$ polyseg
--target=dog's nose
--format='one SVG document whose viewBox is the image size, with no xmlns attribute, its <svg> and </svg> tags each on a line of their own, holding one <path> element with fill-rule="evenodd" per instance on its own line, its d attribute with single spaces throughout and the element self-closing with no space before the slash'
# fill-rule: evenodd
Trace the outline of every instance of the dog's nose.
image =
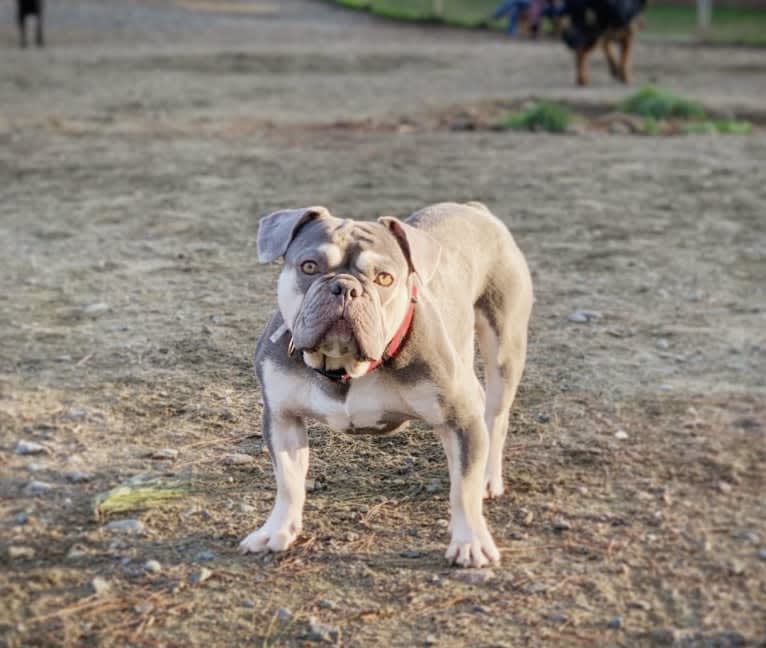
<svg viewBox="0 0 766 648">
<path fill-rule="evenodd" d="M 347 300 L 354 299 L 359 296 L 360 292 L 358 284 L 352 277 L 341 277 L 336 278 L 330 285 L 330 292 L 337 297 L 343 295 Z"/>
</svg>

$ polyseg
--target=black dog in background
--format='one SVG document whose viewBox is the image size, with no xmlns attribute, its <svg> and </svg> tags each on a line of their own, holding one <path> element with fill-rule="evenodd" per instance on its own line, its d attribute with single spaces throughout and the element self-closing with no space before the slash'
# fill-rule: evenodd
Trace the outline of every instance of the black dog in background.
<svg viewBox="0 0 766 648">
<path fill-rule="evenodd" d="M 44 46 L 43 22 L 44 4 L 44 0 L 17 0 L 17 19 L 20 37 L 20 47 L 25 48 L 27 45 L 27 38 L 26 25 L 28 17 L 36 17 L 36 23 L 35 42 L 38 47 Z"/>
<path fill-rule="evenodd" d="M 647 0 L 566 0 L 566 11 L 569 17 L 569 25 L 563 33 L 564 42 L 576 53 L 577 81 L 579 85 L 588 85 L 587 56 L 601 40 L 612 76 L 626 83 L 630 80 L 630 60 L 635 29 L 635 20 L 645 7 Z M 622 49 L 619 62 L 614 58 L 611 46 L 616 41 Z"/>
</svg>

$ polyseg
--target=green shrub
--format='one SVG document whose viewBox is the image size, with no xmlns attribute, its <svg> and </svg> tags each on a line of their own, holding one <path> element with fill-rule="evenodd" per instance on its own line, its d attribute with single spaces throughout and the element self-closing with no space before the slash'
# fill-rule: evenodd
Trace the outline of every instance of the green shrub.
<svg viewBox="0 0 766 648">
<path fill-rule="evenodd" d="M 645 117 L 643 123 L 643 130 L 644 134 L 651 136 L 655 136 L 660 134 L 660 122 L 656 119 L 652 117 Z"/>
<path fill-rule="evenodd" d="M 527 110 L 509 116 L 505 123 L 505 127 L 517 130 L 542 131 L 554 133 L 565 133 L 571 120 L 571 113 L 565 106 L 549 101 L 540 101 Z"/>
<path fill-rule="evenodd" d="M 718 133 L 723 134 L 748 134 L 752 132 L 752 127 L 751 123 L 746 121 L 726 120 L 720 120 L 718 121 L 711 121 L 691 122 L 684 125 L 682 130 L 687 134 L 714 134 Z"/>
<path fill-rule="evenodd" d="M 627 112 L 658 120 L 671 118 L 694 119 L 704 119 L 705 115 L 703 108 L 699 103 L 679 97 L 665 90 L 652 86 L 646 86 L 623 102 L 622 108 Z"/>
</svg>

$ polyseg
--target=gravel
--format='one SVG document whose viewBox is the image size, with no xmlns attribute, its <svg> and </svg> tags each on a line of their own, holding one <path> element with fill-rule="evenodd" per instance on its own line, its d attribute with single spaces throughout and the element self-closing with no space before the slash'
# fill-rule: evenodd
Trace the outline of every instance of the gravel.
<svg viewBox="0 0 766 648">
<path fill-rule="evenodd" d="M 34 455 L 48 453 L 49 451 L 46 447 L 33 441 L 21 440 L 17 444 L 15 450 L 16 454 L 23 455 Z"/>
<path fill-rule="evenodd" d="M 145 532 L 145 528 L 142 522 L 137 519 L 121 519 L 112 521 L 105 525 L 105 530 L 110 531 L 128 534 L 142 534 Z"/>
<path fill-rule="evenodd" d="M 31 481 L 25 486 L 23 491 L 25 496 L 41 496 L 50 493 L 54 489 L 54 485 L 42 481 L 34 480 Z"/>
</svg>

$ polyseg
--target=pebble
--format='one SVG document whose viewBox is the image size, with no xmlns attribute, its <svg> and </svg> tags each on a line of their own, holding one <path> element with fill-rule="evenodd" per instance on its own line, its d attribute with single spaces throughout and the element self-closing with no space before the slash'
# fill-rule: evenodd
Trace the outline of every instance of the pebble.
<svg viewBox="0 0 766 648">
<path fill-rule="evenodd" d="M 30 547 L 20 546 L 8 546 L 8 555 L 10 559 L 29 559 L 34 558 L 35 552 L 34 548 Z"/>
<path fill-rule="evenodd" d="M 760 538 L 758 534 L 753 531 L 746 530 L 738 533 L 734 534 L 734 537 L 739 540 L 753 544 L 760 544 Z"/>
<path fill-rule="evenodd" d="M 245 465 L 253 463 L 256 459 L 251 455 L 240 453 L 234 453 L 225 456 L 222 460 L 224 465 Z"/>
<path fill-rule="evenodd" d="M 421 557 L 421 552 L 414 550 L 407 550 L 400 552 L 400 556 L 410 559 L 415 559 Z"/>
<path fill-rule="evenodd" d="M 564 614 L 556 612 L 557 613 L 550 613 L 546 615 L 547 620 L 556 623 L 565 623 L 569 618 Z"/>
<path fill-rule="evenodd" d="M 92 579 L 91 583 L 91 587 L 96 595 L 102 596 L 108 593 L 111 589 L 111 584 L 104 577 L 97 576 Z"/>
<path fill-rule="evenodd" d="M 744 563 L 736 559 L 732 559 L 729 563 L 728 567 L 731 574 L 735 576 L 740 576 L 746 574 L 746 567 Z"/>
<path fill-rule="evenodd" d="M 256 603 L 254 600 L 250 599 L 244 599 L 241 604 L 243 608 L 249 609 L 253 609 L 256 607 Z"/>
<path fill-rule="evenodd" d="M 147 614 L 153 610 L 154 610 L 154 606 L 151 602 L 145 601 L 134 606 L 134 611 L 139 614 Z"/>
<path fill-rule="evenodd" d="M 758 554 L 758 558 L 763 561 L 766 561 L 766 548 L 763 548 L 759 550 Z"/>
<path fill-rule="evenodd" d="M 213 551 L 207 550 L 203 550 L 195 555 L 194 560 L 198 562 L 210 562 L 216 560 L 216 555 Z"/>
<path fill-rule="evenodd" d="M 557 518 L 553 523 L 553 531 L 560 532 L 570 530 L 572 527 L 570 523 L 566 520 L 562 518 Z"/>
<path fill-rule="evenodd" d="M 91 304 L 87 305 L 82 308 L 82 312 L 87 315 L 91 316 L 96 317 L 108 311 L 110 308 L 109 304 L 102 302 L 98 302 Z"/>
<path fill-rule="evenodd" d="M 66 557 L 67 559 L 72 560 L 78 559 L 83 557 L 87 555 L 86 549 L 81 545 L 74 544 L 69 550 Z"/>
<path fill-rule="evenodd" d="M 623 620 L 621 616 L 617 616 L 607 621 L 607 627 L 610 629 L 622 629 Z"/>
<path fill-rule="evenodd" d="M 305 483 L 305 487 L 306 491 L 311 492 L 319 491 L 324 487 L 321 481 L 313 479 L 306 479 Z"/>
<path fill-rule="evenodd" d="M 473 612 L 479 614 L 491 614 L 492 610 L 488 607 L 483 605 L 475 605 L 473 608 Z"/>
<path fill-rule="evenodd" d="M 34 455 L 50 452 L 46 447 L 36 442 L 24 440 L 19 440 L 15 449 L 16 454 L 23 455 Z"/>
<path fill-rule="evenodd" d="M 487 583 L 493 579 L 495 575 L 493 570 L 489 569 L 484 569 L 473 568 L 469 569 L 464 569 L 456 572 L 451 576 L 456 580 L 461 581 L 470 585 L 482 585 Z"/>
<path fill-rule="evenodd" d="M 668 350 L 670 347 L 670 343 L 667 339 L 663 338 L 661 338 L 656 341 L 655 345 L 657 349 L 664 350 Z"/>
<path fill-rule="evenodd" d="M 293 615 L 292 611 L 288 608 L 279 608 L 276 612 L 276 616 L 279 621 L 284 623 L 290 620 Z"/>
<path fill-rule="evenodd" d="M 66 417 L 71 420 L 81 420 L 87 418 L 88 413 L 87 410 L 80 408 L 70 408 L 67 413 Z"/>
<path fill-rule="evenodd" d="M 323 599 L 319 601 L 318 605 L 320 609 L 326 609 L 333 610 L 337 609 L 337 605 L 333 600 Z"/>
<path fill-rule="evenodd" d="M 152 559 L 147 561 L 144 565 L 145 572 L 153 573 L 160 573 L 162 570 L 162 566 L 160 562 L 156 560 Z"/>
<path fill-rule="evenodd" d="M 309 618 L 309 631 L 302 637 L 308 641 L 321 642 L 338 643 L 340 636 L 340 631 L 337 627 L 321 623 L 313 618 Z"/>
<path fill-rule="evenodd" d="M 29 515 L 26 511 L 22 511 L 16 515 L 15 520 L 15 525 L 22 526 L 28 523 L 29 519 Z"/>
<path fill-rule="evenodd" d="M 245 503 L 241 503 L 240 502 L 239 507 L 240 512 L 245 513 L 252 513 L 256 511 L 256 507 Z"/>
<path fill-rule="evenodd" d="M 38 496 L 46 494 L 52 491 L 55 488 L 52 484 L 45 482 L 33 480 L 26 485 L 23 491 L 24 495 L 29 496 Z"/>
<path fill-rule="evenodd" d="M 434 493 L 440 491 L 442 488 L 442 484 L 441 479 L 435 478 L 430 481 L 426 487 L 426 491 L 429 493 Z"/>
<path fill-rule="evenodd" d="M 615 438 L 619 440 L 626 440 L 630 437 L 629 436 L 626 431 L 622 429 L 618 429 L 614 435 Z"/>
<path fill-rule="evenodd" d="M 574 323 L 588 323 L 594 320 L 600 319 L 602 317 L 601 313 L 593 311 L 585 310 L 576 310 L 568 315 L 567 320 Z"/>
<path fill-rule="evenodd" d="M 157 460 L 174 460 L 178 457 L 179 453 L 178 449 L 168 448 L 162 448 L 151 453 L 150 458 Z"/>
<path fill-rule="evenodd" d="M 431 646 L 436 644 L 437 642 L 437 638 L 433 635 L 429 635 L 425 638 L 424 642 L 424 646 Z"/>
<path fill-rule="evenodd" d="M 661 646 L 671 646 L 675 644 L 679 638 L 676 630 L 667 628 L 655 628 L 649 632 L 649 637 L 652 645 Z"/>
<path fill-rule="evenodd" d="M 202 567 L 199 572 L 192 575 L 190 580 L 192 584 L 197 585 L 203 583 L 213 576 L 213 573 L 210 569 Z"/>
<path fill-rule="evenodd" d="M 628 608 L 639 609 L 647 612 L 652 610 L 652 606 L 649 602 L 642 600 L 636 600 L 628 603 Z"/>
<path fill-rule="evenodd" d="M 108 531 L 112 531 L 130 534 L 142 534 L 145 530 L 143 523 L 139 520 L 135 519 L 123 519 L 119 520 L 115 520 L 106 524 L 104 528 Z"/>
<path fill-rule="evenodd" d="M 74 471 L 66 474 L 65 477 L 66 480 L 71 483 L 83 483 L 91 481 L 93 477 L 90 473 L 78 471 Z"/>
<path fill-rule="evenodd" d="M 525 587 L 525 591 L 530 594 L 537 594 L 546 592 L 548 590 L 548 586 L 542 582 L 535 582 L 531 583 Z"/>
<path fill-rule="evenodd" d="M 717 487 L 720 492 L 724 494 L 730 494 L 732 491 L 732 485 L 725 481 L 720 481 L 717 483 Z"/>
<path fill-rule="evenodd" d="M 550 415 L 543 413 L 538 413 L 536 417 L 537 421 L 542 424 L 546 424 L 550 422 L 551 418 Z"/>
</svg>

